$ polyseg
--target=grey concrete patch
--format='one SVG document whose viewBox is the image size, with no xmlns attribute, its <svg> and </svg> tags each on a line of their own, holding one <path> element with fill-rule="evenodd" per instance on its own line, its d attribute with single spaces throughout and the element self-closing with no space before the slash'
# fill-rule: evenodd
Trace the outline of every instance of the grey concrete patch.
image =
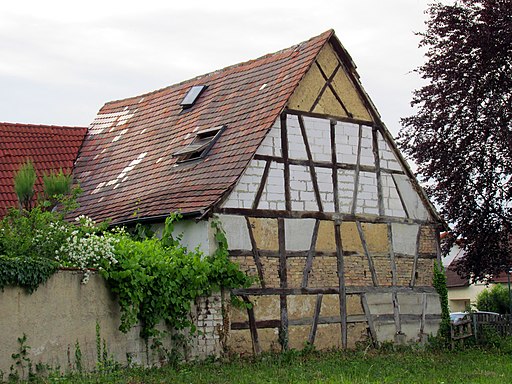
<svg viewBox="0 0 512 384">
<path fill-rule="evenodd" d="M 392 223 L 393 245 L 393 249 L 395 253 L 410 255 L 415 255 L 417 246 L 417 234 L 419 229 L 419 225 L 412 225 L 406 224 Z"/>
</svg>

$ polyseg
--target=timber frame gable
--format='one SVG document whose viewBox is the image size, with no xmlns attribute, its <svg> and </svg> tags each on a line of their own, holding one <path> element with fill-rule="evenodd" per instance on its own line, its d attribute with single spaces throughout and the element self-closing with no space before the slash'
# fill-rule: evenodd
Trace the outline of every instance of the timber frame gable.
<svg viewBox="0 0 512 384">
<path fill-rule="evenodd" d="M 231 322 L 231 348 L 240 351 L 240 345 L 251 345 L 254 353 L 274 348 L 300 348 L 305 341 L 320 348 L 353 347 L 359 342 L 379 343 L 388 340 L 399 342 L 423 340 L 428 333 L 435 333 L 439 318 L 438 298 L 432 286 L 433 263 L 440 258 L 438 236 L 441 221 L 401 155 L 369 97 L 363 90 L 350 58 L 334 35 L 320 51 L 234 187 L 214 209 L 227 229 L 231 257 L 259 280 L 254 287 L 233 292 L 253 306 L 244 314 L 235 312 Z M 268 313 L 268 307 L 276 308 L 273 314 Z"/>
<path fill-rule="evenodd" d="M 84 191 L 77 214 L 87 214 L 97 221 L 111 217 L 113 225 L 145 221 L 159 225 L 171 212 L 181 211 L 186 219 L 175 228 L 191 248 L 198 246 L 209 255 L 215 246 L 209 223 L 218 219 L 224 227 L 229 245 L 229 257 L 257 279 L 252 287 L 231 292 L 252 305 L 243 311 L 225 308 L 224 347 L 240 353 L 277 349 L 302 348 L 307 341 L 318 349 L 354 347 L 357 343 L 406 342 L 425 340 L 426 336 L 437 331 L 440 320 L 439 298 L 432 285 L 433 264 L 440 258 L 439 231 L 443 224 L 400 153 L 371 100 L 362 87 L 352 59 L 331 30 L 293 47 L 137 97 L 106 103 L 91 126 L 77 161 L 75 173 Z M 185 110 L 181 104 L 193 87 L 203 87 Z M 224 127 L 212 142 L 197 136 L 216 127 Z M 183 157 L 201 149 L 207 144 L 208 149 L 186 162 Z"/>
</svg>

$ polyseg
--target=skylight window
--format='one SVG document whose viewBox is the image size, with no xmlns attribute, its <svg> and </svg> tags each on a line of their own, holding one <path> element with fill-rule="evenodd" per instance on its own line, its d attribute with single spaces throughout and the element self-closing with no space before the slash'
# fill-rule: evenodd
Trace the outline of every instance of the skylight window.
<svg viewBox="0 0 512 384">
<path fill-rule="evenodd" d="M 192 142 L 186 147 L 173 153 L 172 156 L 174 157 L 178 157 L 178 163 L 180 163 L 204 158 L 213 146 L 223 131 L 226 129 L 226 125 L 216 127 L 203 130 L 196 132 L 196 135 Z"/>
<path fill-rule="evenodd" d="M 199 86 L 194 86 L 190 89 L 185 97 L 180 104 L 183 108 L 184 109 L 186 109 L 192 107 L 195 103 L 198 98 L 203 92 L 207 87 L 206 85 L 197 85 Z"/>
</svg>

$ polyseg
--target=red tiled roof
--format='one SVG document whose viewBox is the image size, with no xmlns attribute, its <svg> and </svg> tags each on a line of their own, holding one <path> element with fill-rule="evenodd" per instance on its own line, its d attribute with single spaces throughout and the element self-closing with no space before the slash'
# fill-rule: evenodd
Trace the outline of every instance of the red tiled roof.
<svg viewBox="0 0 512 384">
<path fill-rule="evenodd" d="M 35 187 L 37 193 L 42 192 L 42 182 L 41 178 L 44 172 L 48 173 L 52 170 L 71 170 L 88 128 L 82 127 L 70 127 L 39 125 L 0 123 L 0 216 L 4 216 L 8 207 L 18 206 L 18 201 L 14 189 L 13 179 L 15 173 L 24 162 L 28 159 L 32 160 L 38 176 Z"/>
<path fill-rule="evenodd" d="M 466 287 L 470 285 L 470 280 L 460 277 L 456 271 L 457 264 L 460 260 L 460 257 L 454 259 L 446 269 L 447 285 L 448 288 Z M 488 283 L 492 284 L 501 283 L 501 284 L 508 283 L 508 276 L 507 272 L 502 272 L 496 276 L 488 279 Z"/>
<path fill-rule="evenodd" d="M 113 223 L 126 222 L 137 218 L 153 218 L 165 216 L 174 210 L 189 213 L 206 210 L 220 200 L 238 180 L 266 134 L 284 108 L 289 98 L 321 49 L 333 36 L 334 31 L 330 30 L 299 45 L 205 75 L 147 94 L 105 104 L 91 125 L 75 167 L 75 174 L 85 193 L 78 199 L 81 207 L 77 214 L 85 213 L 97 220 L 111 218 Z M 193 140 L 195 131 L 220 126 L 228 126 L 203 161 L 177 166 L 172 153 L 183 148 Z M 180 103 L 193 85 L 208 85 L 192 108 L 182 111 Z"/>
<path fill-rule="evenodd" d="M 456 267 L 451 264 L 446 270 L 447 286 L 449 288 L 461 287 L 465 287 L 469 286 L 469 279 L 465 279 L 459 276 L 455 269 L 455 268 Z"/>
</svg>

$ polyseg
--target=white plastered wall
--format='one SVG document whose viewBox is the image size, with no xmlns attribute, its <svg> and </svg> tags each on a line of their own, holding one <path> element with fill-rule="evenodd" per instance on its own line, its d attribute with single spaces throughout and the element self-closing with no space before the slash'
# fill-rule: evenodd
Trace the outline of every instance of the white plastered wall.
<svg viewBox="0 0 512 384">
<path fill-rule="evenodd" d="M 430 218 L 428 211 L 405 171 L 400 164 L 391 144 L 378 131 L 374 141 L 372 127 L 337 121 L 335 127 L 335 143 L 337 163 L 353 169 L 338 168 L 338 201 L 341 213 L 365 215 L 379 215 L 379 197 L 375 153 L 377 153 L 380 164 L 383 214 L 387 216 L 426 221 Z M 329 165 L 332 160 L 330 131 L 331 127 L 331 120 L 304 116 L 303 124 L 311 154 L 323 211 L 333 213 L 335 209 L 332 170 Z M 223 208 L 233 208 L 252 209 L 255 205 L 255 197 L 261 183 L 267 160 L 253 159 L 229 196 L 222 205 Z M 311 171 L 308 165 L 289 164 L 291 211 L 319 211 Z M 271 161 L 267 178 L 259 201 L 256 208 L 266 210 L 285 210 L 284 165 L 282 161 Z M 286 122 L 289 160 L 309 161 L 298 116 L 288 114 Z M 280 118 L 277 119 L 255 154 L 276 158 L 282 158 Z M 377 143 L 378 151 L 374 151 L 373 144 Z M 356 171 L 357 165 L 364 168 Z"/>
</svg>

